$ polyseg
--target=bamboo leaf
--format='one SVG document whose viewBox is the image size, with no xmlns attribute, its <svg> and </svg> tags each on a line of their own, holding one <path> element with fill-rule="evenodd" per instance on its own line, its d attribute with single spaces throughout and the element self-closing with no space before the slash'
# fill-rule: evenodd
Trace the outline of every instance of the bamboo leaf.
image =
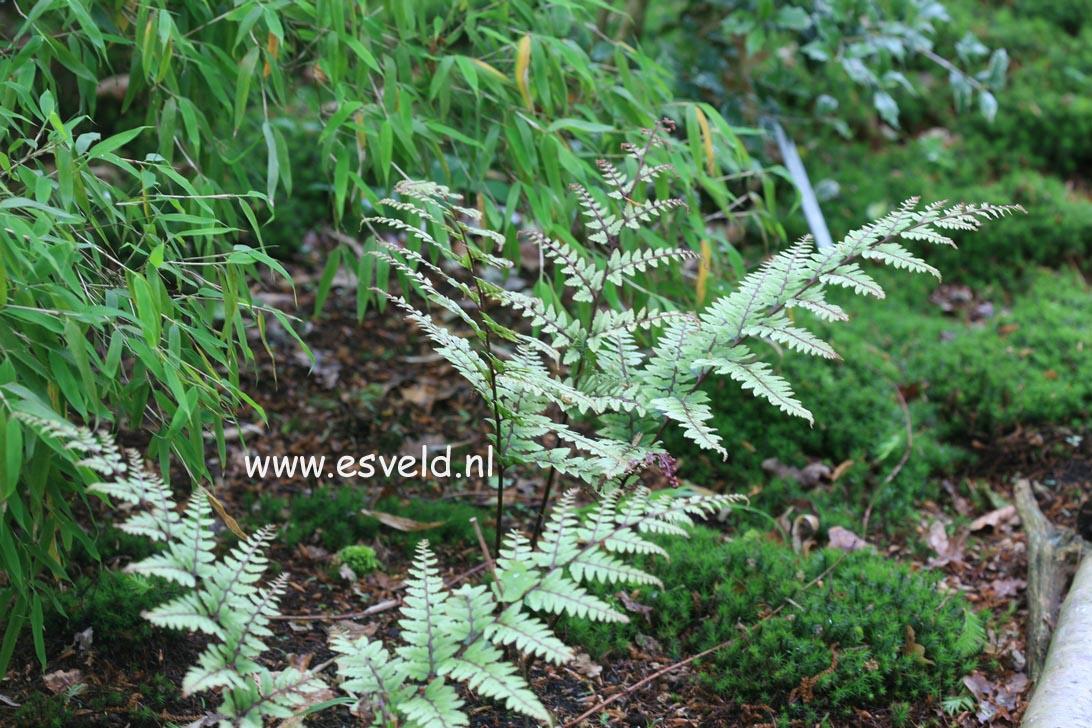
<svg viewBox="0 0 1092 728">
<path fill-rule="evenodd" d="M 526 34 L 518 41 L 515 69 L 515 79 L 526 108 L 533 113 L 534 109 L 530 93 L 530 66 L 532 50 L 532 40 L 530 34 Z"/>
</svg>

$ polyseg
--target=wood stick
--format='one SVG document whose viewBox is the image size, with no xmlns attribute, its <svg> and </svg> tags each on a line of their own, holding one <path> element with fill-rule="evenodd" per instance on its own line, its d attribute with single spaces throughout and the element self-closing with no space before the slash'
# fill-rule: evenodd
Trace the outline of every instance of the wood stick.
<svg viewBox="0 0 1092 728">
<path fill-rule="evenodd" d="M 1079 567 L 1068 595 L 1061 609 L 1057 625 L 1045 664 L 1021 723 L 1022 728 L 1092 728 L 1092 651 L 1089 647 L 1092 642 L 1092 556 L 1086 553 Z"/>
<path fill-rule="evenodd" d="M 1066 558 L 1069 552 L 1065 547 L 1071 539 L 1061 530 L 1057 528 L 1043 515 L 1027 480 L 1016 480 L 1014 488 L 1015 506 L 1023 524 L 1027 538 L 1028 578 L 1027 597 L 1028 603 L 1027 650 L 1029 674 L 1032 681 L 1036 681 L 1043 669 L 1068 573 Z"/>
</svg>

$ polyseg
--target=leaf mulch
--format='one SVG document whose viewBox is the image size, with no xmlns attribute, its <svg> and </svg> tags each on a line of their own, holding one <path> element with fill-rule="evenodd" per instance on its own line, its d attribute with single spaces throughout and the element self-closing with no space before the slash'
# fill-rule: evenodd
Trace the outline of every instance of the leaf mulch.
<svg viewBox="0 0 1092 728">
<path fill-rule="evenodd" d="M 245 496 L 290 495 L 339 486 L 314 477 L 248 479 L 241 454 L 308 455 L 419 454 L 422 448 L 450 445 L 467 453 L 485 453 L 485 408 L 472 391 L 393 311 L 372 311 L 358 324 L 355 314 L 355 281 L 339 277 L 321 318 L 310 320 L 321 262 L 318 250 L 291 267 L 298 293 L 272 282 L 257 297 L 303 318 L 302 334 L 314 354 L 313 363 L 272 320 L 267 332 L 273 360 L 253 341 L 258 352 L 248 391 L 269 417 L 265 427 L 253 411 L 241 411 L 238 427 L 229 428 L 228 462 L 216 476 L 215 495 L 239 518 Z M 991 610 L 985 660 L 964 682 L 977 699 L 974 709 L 949 717 L 936 705 L 914 706 L 911 725 L 1016 726 L 1029 694 L 1024 647 L 1026 560 L 1024 536 L 1011 506 L 1011 482 L 1019 476 L 1035 482 L 1042 510 L 1054 523 L 1071 527 L 1092 480 L 1092 438 L 1067 429 L 1020 429 L 993 440 L 969 443 L 981 457 L 962 480 L 945 483 L 946 498 L 922 504 L 917 530 L 903 541 L 880 545 L 885 554 L 943 571 L 947 585 L 964 593 L 978 609 Z M 119 648 L 106 633 L 81 643 L 74 629 L 47 634 L 49 665 L 43 674 L 26 639 L 0 687 L 0 725 L 13 725 L 18 705 L 38 705 L 42 697 L 67 696 L 68 721 L 35 722 L 32 715 L 18 725 L 152 726 L 193 721 L 202 715 L 202 701 L 171 695 L 154 705 L 138 688 L 158 674 L 176 685 L 203 645 L 198 637 L 158 632 L 151 642 Z M 736 704 L 704 689 L 692 664 L 671 670 L 627 693 L 632 686 L 675 663 L 652 645 L 634 646 L 629 657 L 599 665 L 586 656 L 563 668 L 535 663 L 528 673 L 534 688 L 562 726 L 609 698 L 622 696 L 578 724 L 589 726 L 772 726 L 769 706 Z M 318 542 L 278 548 L 272 556 L 290 576 L 279 637 L 266 657 L 282 665 L 316 666 L 332 658 L 326 642 L 331 629 L 390 638 L 397 637 L 396 609 L 408 563 L 403 550 L 384 547 L 382 540 L 376 546 L 386 569 L 355 580 L 338 575 Z M 377 478 L 364 484 L 373 503 L 386 496 L 449 499 L 489 506 L 494 492 L 481 479 L 455 483 L 420 471 L 411 477 Z M 476 549 L 436 544 L 449 583 L 466 578 L 481 560 Z M 472 726 L 516 728 L 535 724 L 467 695 Z M 539 480 L 517 477 L 508 513 L 522 528 L 541 494 Z M 331 728 L 360 722 L 344 706 L 308 718 L 308 725 Z M 846 725 L 891 728 L 890 714 L 863 705 Z M 98 507 L 96 517 L 108 521 L 110 516 Z M 488 523 L 490 510 L 483 508 L 480 520 Z"/>
</svg>

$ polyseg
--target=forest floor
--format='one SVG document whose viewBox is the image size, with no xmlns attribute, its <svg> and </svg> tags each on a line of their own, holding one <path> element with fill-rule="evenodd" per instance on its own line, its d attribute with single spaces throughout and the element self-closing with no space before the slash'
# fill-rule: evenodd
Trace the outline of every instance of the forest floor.
<svg viewBox="0 0 1092 728">
<path fill-rule="evenodd" d="M 256 340 L 257 371 L 247 391 L 266 410 L 267 424 L 249 410 L 229 432 L 228 459 L 213 492 L 244 525 L 261 499 L 286 498 L 340 487 L 337 480 L 248 477 L 243 453 L 266 455 L 310 455 L 418 454 L 422 447 L 452 445 L 466 454 L 486 451 L 485 411 L 471 389 L 391 310 L 369 313 L 360 324 L 355 317 L 355 283 L 338 281 L 321 317 L 309 321 L 320 261 L 292 265 L 304 337 L 315 358 L 313 365 L 288 335 L 271 324 L 267 335 L 278 367 Z M 1092 436 L 1076 440 L 1071 432 L 1019 428 L 994 441 L 964 443 L 980 456 L 960 477 L 974 490 L 991 492 L 996 508 L 978 513 L 955 482 L 945 483 L 944 498 L 920 504 L 917 521 L 895 538 L 873 534 L 869 541 L 890 558 L 942 571 L 946 585 L 963 593 L 978 610 L 990 610 L 987 645 L 979 668 L 963 681 L 978 700 L 974 707 L 949 716 L 937 703 L 914 706 L 909 725 L 1016 726 L 1028 696 L 1025 635 L 1026 540 L 1012 506 L 1012 482 L 1019 477 L 1033 481 L 1043 512 L 1056 524 L 1071 526 L 1082 496 L 1092 490 Z M 0 725 L 147 726 L 196 721 L 203 715 L 202 700 L 182 700 L 173 690 L 203 645 L 197 637 L 156 631 L 151 640 L 122 649 L 108 634 L 87 635 L 84 624 L 70 624 L 47 635 L 49 663 L 43 674 L 27 643 L 0 688 Z M 771 714 L 761 706 L 738 704 L 706 689 L 692 664 L 670 669 L 679 659 L 657 652 L 653 646 L 633 646 L 629 658 L 599 664 L 586 656 L 568 667 L 533 665 L 530 680 L 560 725 L 705 726 L 763 725 Z M 282 664 L 316 665 L 332 658 L 326 641 L 330 630 L 396 637 L 396 611 L 409 561 L 407 550 L 391 539 L 398 531 L 381 532 L 372 543 L 384 568 L 358 579 L 337 569 L 318 529 L 292 547 L 277 547 L 272 558 L 290 577 L 275 649 L 265 656 Z M 482 507 L 479 520 L 491 526 L 495 493 L 483 479 L 451 482 L 421 472 L 409 478 L 379 476 L 361 483 L 372 505 L 387 497 L 464 503 Z M 543 484 L 529 473 L 507 492 L 506 527 L 527 528 Z M 435 543 L 449 583 L 473 577 L 481 556 L 474 542 Z M 531 726 L 491 704 L 472 700 L 470 712 L 474 726 Z M 894 726 L 887 710 L 863 705 L 849 724 L 856 726 Z M 359 724 L 344 706 L 309 718 L 308 724 L 321 727 Z M 266 303 L 292 311 L 294 293 L 284 287 L 259 294 Z M 40 723 L 18 706 L 43 705 Z M 708 489 L 742 488 L 725 483 L 700 483 Z M 44 696 L 65 704 L 53 715 Z M 416 524 L 387 517 L 388 522 L 405 529 Z M 149 696 L 149 684 L 160 684 L 161 696 Z M 346 511 L 334 517 L 352 520 L 360 514 Z M 107 566 L 121 568 L 125 560 L 115 558 Z"/>
</svg>

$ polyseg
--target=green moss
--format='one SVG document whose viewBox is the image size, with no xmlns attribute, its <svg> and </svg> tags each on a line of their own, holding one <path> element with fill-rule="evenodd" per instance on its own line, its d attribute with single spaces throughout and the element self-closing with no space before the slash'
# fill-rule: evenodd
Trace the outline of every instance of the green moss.
<svg viewBox="0 0 1092 728">
<path fill-rule="evenodd" d="M 595 658 L 622 653 L 639 630 L 651 633 L 672 656 L 692 655 L 728 640 L 729 644 L 699 665 L 704 680 L 713 690 L 740 702 L 771 705 L 785 718 L 813 723 L 825 714 L 848 717 L 855 708 L 942 697 L 957 690 L 962 676 L 972 668 L 984 634 L 980 623 L 961 597 L 941 594 L 936 588 L 937 575 L 913 570 L 866 551 L 845 555 L 832 550 L 821 550 L 806 557 L 752 533 L 724 544 L 714 530 L 697 528 L 691 540 L 665 538 L 659 542 L 669 551 L 671 561 L 647 564 L 664 582 L 663 590 L 642 589 L 637 600 L 654 609 L 651 626 L 632 622 L 624 627 L 565 623 L 569 638 L 585 646 Z M 812 701 L 803 700 L 806 690 L 814 693 Z"/>
<path fill-rule="evenodd" d="M 359 577 L 376 570 L 381 566 L 374 549 L 363 545 L 354 545 L 342 548 L 337 555 L 339 562 L 347 566 Z"/>
<path fill-rule="evenodd" d="M 937 496 L 937 480 L 952 473 L 972 455 L 961 447 L 973 438 L 1008 432 L 1018 424 L 1082 424 L 1092 415 L 1092 336 L 1086 323 L 1092 319 L 1092 297 L 1078 274 L 1028 272 L 1027 290 L 1008 304 L 1000 293 L 989 297 L 995 312 L 992 317 L 971 322 L 945 314 L 928 297 L 936 281 L 923 277 L 898 283 L 881 271 L 876 274 L 890 294 L 884 301 L 839 300 L 852 314 L 852 322 L 830 326 L 805 323 L 831 342 L 845 360 L 837 363 L 794 354 L 767 357 L 793 384 L 800 399 L 815 415 L 815 425 L 780 413 L 731 382 L 713 382 L 708 385 L 716 429 L 723 434 L 729 460 L 702 451 L 671 430 L 665 440 L 670 451 L 679 459 L 681 476 L 706 487 L 752 493 L 752 506 L 776 516 L 792 505 L 818 514 L 824 526 L 859 527 L 866 506 L 873 505 L 872 525 L 882 528 L 904 525 L 915 503 Z M 798 468 L 818 459 L 832 467 L 853 460 L 837 481 L 806 489 L 791 479 L 773 477 L 761 468 L 767 457 Z M 907 450 L 906 417 L 899 400 L 900 391 L 908 401 L 914 448 L 892 482 L 883 484 Z"/>
<path fill-rule="evenodd" d="M 11 716 L 11 728 L 63 728 L 69 725 L 74 718 L 73 712 L 68 706 L 64 695 L 47 695 L 43 693 L 32 693 Z"/>
<path fill-rule="evenodd" d="M 154 628 L 140 616 L 142 611 L 151 609 L 182 592 L 182 588 L 168 581 L 155 577 L 147 578 L 107 569 L 96 572 L 93 576 L 79 576 L 74 583 L 56 591 L 51 596 L 56 611 L 47 619 L 46 633 L 67 634 L 93 627 L 96 642 L 127 648 L 138 646 L 150 639 Z"/>
<path fill-rule="evenodd" d="M 1092 333 L 1087 322 L 1092 321 L 1092 297 L 1079 275 L 1059 273 L 1037 275 L 1028 293 L 1015 301 L 1012 307 L 979 327 L 951 326 L 947 337 L 909 360 L 908 373 L 929 383 L 928 392 L 950 423 L 958 423 L 958 432 L 996 434 L 1022 424 L 1086 424 L 1092 411 Z"/>
</svg>

